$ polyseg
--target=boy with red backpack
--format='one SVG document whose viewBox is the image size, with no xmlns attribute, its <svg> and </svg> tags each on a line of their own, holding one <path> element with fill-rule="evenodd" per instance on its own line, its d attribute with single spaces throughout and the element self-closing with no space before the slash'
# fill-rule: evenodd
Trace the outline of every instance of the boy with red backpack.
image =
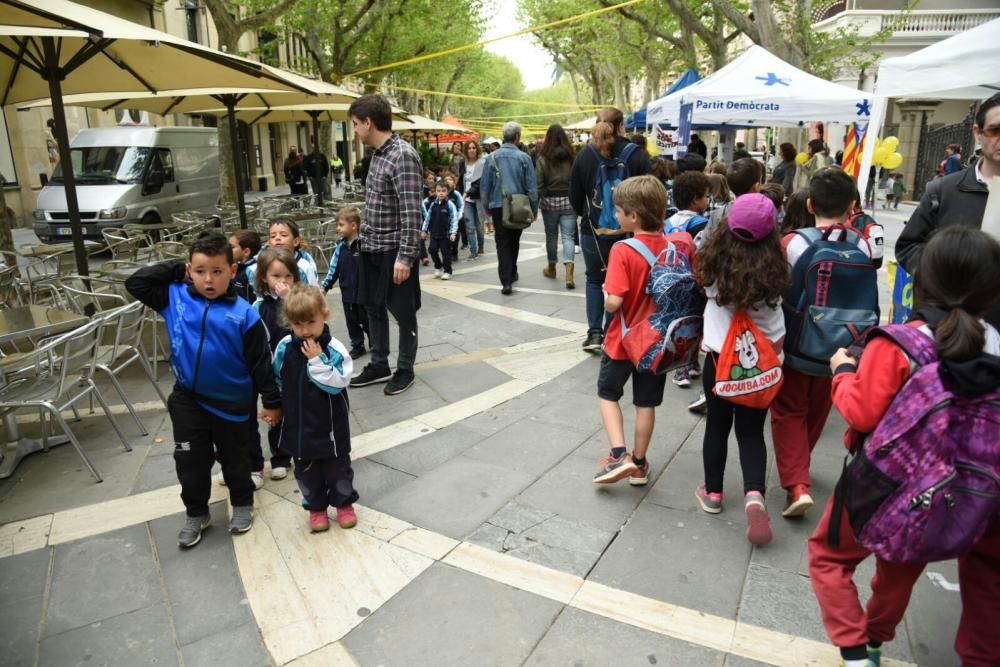
<svg viewBox="0 0 1000 667">
<path fill-rule="evenodd" d="M 785 341 L 785 381 L 772 406 L 771 422 L 772 438 L 780 481 L 787 494 L 783 517 L 803 516 L 814 504 L 810 491 L 811 480 L 809 474 L 811 454 L 823 431 L 832 405 L 831 390 L 832 378 L 826 361 L 838 347 L 850 347 L 865 331 L 879 323 L 877 276 L 870 244 L 863 236 L 846 225 L 855 204 L 856 184 L 848 174 L 836 168 L 824 168 L 811 178 L 807 208 L 816 218 L 816 227 L 798 229 L 783 239 L 788 264 L 792 270 L 792 283 L 782 302 L 787 334 Z"/>
<path fill-rule="evenodd" d="M 1000 505 L 1000 333 L 981 318 L 1000 305 L 1000 244 L 980 230 L 952 226 L 936 234 L 923 251 L 914 276 L 916 307 L 907 325 L 888 325 L 871 333 L 861 355 L 840 348 L 829 362 L 833 373 L 833 401 L 849 425 L 844 444 L 853 455 L 808 546 L 809 573 L 827 632 L 847 667 L 878 666 L 883 642 L 891 641 L 907 607 L 912 588 L 927 562 L 957 558 L 963 609 L 955 646 L 964 667 L 987 667 L 1000 663 Z M 870 601 L 863 609 L 853 577 L 859 564 L 874 552 L 877 557 Z"/>
<path fill-rule="evenodd" d="M 666 189 L 656 177 L 645 175 L 624 180 L 614 189 L 613 198 L 617 217 L 623 231 L 634 233 L 634 238 L 616 243 L 611 249 L 604 286 L 606 311 L 613 314 L 605 338 L 598 380 L 598 392 L 601 414 L 611 447 L 610 454 L 601 460 L 593 482 L 607 484 L 629 477 L 630 484 L 640 486 L 648 483 L 650 466 L 646 456 L 655 422 L 655 408 L 661 404 L 665 385 L 665 374 L 639 371 L 622 339 L 627 326 L 638 327 L 650 308 L 650 297 L 647 293 L 648 279 L 657 262 L 650 263 L 646 255 L 659 258 L 672 251 L 675 259 L 690 267 L 694 257 L 694 245 L 690 235 L 683 233 L 664 235 L 663 228 L 667 205 Z M 630 377 L 632 381 L 633 403 L 636 409 L 634 450 L 627 453 L 622 412 L 618 402 Z M 699 328 L 689 338 L 692 349 L 701 333 Z M 691 275 L 691 294 L 696 291 Z"/>
</svg>

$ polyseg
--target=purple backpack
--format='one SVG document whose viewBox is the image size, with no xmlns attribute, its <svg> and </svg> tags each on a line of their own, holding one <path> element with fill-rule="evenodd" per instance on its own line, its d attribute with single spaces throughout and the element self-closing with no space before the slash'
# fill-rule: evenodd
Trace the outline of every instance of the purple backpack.
<svg viewBox="0 0 1000 667">
<path fill-rule="evenodd" d="M 843 502 L 858 542 L 886 561 L 904 563 L 922 563 L 954 558 L 969 552 L 993 522 L 1000 520 L 1000 390 L 977 396 L 958 396 L 947 388 L 941 378 L 933 339 L 916 327 L 891 325 L 874 330 L 868 338 L 878 335 L 892 339 L 909 357 L 914 370 L 875 430 L 846 465 L 837 489 L 835 503 Z M 831 525 L 831 534 L 839 535 L 839 508 L 834 505 L 838 525 Z"/>
</svg>

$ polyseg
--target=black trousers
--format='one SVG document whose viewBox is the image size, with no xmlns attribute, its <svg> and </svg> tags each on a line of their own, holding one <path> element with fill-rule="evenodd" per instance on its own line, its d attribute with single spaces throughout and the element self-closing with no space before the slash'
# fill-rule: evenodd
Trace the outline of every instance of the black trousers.
<svg viewBox="0 0 1000 667">
<path fill-rule="evenodd" d="M 496 250 L 498 258 L 498 273 L 501 285 L 506 286 L 512 284 L 517 273 L 517 262 L 519 251 L 519 246 L 522 230 L 515 230 L 504 227 L 502 223 L 502 209 L 490 209 L 489 212 L 493 221 Z"/>
<path fill-rule="evenodd" d="M 399 285 L 394 284 L 393 276 L 396 251 L 372 253 L 362 252 L 359 270 L 359 299 L 365 304 L 370 327 L 371 349 L 371 366 L 376 369 L 389 369 L 388 359 L 389 351 L 389 313 L 397 322 L 399 333 L 399 345 L 396 371 L 412 372 L 418 346 L 416 314 L 420 307 L 421 298 L 418 266 L 412 267 L 409 278 Z"/>
<path fill-rule="evenodd" d="M 712 391 L 716 374 L 715 355 L 708 353 L 703 371 L 703 384 L 708 408 L 703 446 L 703 459 L 706 491 L 721 494 L 727 457 L 729 434 L 735 422 L 736 435 L 744 483 L 744 493 L 751 491 L 765 492 L 766 461 L 767 455 L 764 437 L 764 425 L 768 409 L 755 409 L 733 403 L 718 397 Z"/>
<path fill-rule="evenodd" d="M 249 423 L 250 463 L 250 471 L 263 471 L 265 459 L 263 452 L 258 422 L 253 418 Z M 278 450 L 277 445 L 280 428 L 280 423 L 274 427 L 268 428 L 267 437 L 269 448 L 269 458 L 272 468 L 281 467 L 287 468 L 291 466 L 291 457 Z"/>
<path fill-rule="evenodd" d="M 235 507 L 253 505 L 254 487 L 250 477 L 250 455 L 248 449 L 248 424 L 257 425 L 254 420 L 242 423 L 229 421 L 216 416 L 198 405 L 191 394 L 175 389 L 168 398 L 168 411 L 171 418 L 175 443 L 174 458 L 177 476 L 181 486 L 181 496 L 188 516 L 203 516 L 209 513 L 208 503 L 211 495 L 211 471 L 217 455 L 222 467 L 222 473 L 229 490 L 231 504 Z"/>
<path fill-rule="evenodd" d="M 344 455 L 336 458 L 316 459 L 295 459 L 295 477 L 303 495 L 305 508 L 311 511 L 324 511 L 331 506 L 339 508 L 358 502 L 359 496 L 353 485 L 354 474 L 349 455 Z"/>
<path fill-rule="evenodd" d="M 352 349 L 365 347 L 367 337 L 368 346 L 371 346 L 370 329 L 368 319 L 367 311 L 364 305 L 359 303 L 350 303 L 346 301 L 342 301 L 346 324 Z"/>
<path fill-rule="evenodd" d="M 429 240 L 429 253 L 435 269 L 442 269 L 446 273 L 452 273 L 452 265 L 454 244 L 446 237 L 442 238 L 431 237 Z"/>
</svg>

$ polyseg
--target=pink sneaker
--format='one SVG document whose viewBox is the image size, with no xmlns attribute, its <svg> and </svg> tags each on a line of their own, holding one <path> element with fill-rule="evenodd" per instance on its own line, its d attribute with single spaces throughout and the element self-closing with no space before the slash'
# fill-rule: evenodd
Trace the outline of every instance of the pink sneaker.
<svg viewBox="0 0 1000 667">
<path fill-rule="evenodd" d="M 311 532 L 323 532 L 328 530 L 330 526 L 328 514 L 326 510 L 321 511 L 310 511 L 309 524 Z"/>
<path fill-rule="evenodd" d="M 340 527 L 344 529 L 353 528 L 357 523 L 357 516 L 352 504 L 346 506 L 337 508 L 337 520 Z"/>
<path fill-rule="evenodd" d="M 763 494 L 756 491 L 751 491 L 745 495 L 745 508 L 748 523 L 747 538 L 753 545 L 767 545 L 772 539 L 772 534 L 770 526 L 770 519 L 765 506 Z"/>
</svg>

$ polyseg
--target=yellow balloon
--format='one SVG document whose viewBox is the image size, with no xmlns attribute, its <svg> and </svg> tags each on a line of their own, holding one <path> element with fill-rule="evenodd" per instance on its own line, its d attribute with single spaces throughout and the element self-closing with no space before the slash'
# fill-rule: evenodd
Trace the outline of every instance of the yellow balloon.
<svg viewBox="0 0 1000 667">
<path fill-rule="evenodd" d="M 647 143 L 647 153 L 652 157 L 656 157 L 660 155 L 660 150 L 655 140 Z"/>
<path fill-rule="evenodd" d="M 882 145 L 887 148 L 889 154 L 895 153 L 899 145 L 899 139 L 894 136 L 890 136 L 885 138 Z"/>
<path fill-rule="evenodd" d="M 899 167 L 903 162 L 903 158 L 901 154 L 897 152 L 893 152 L 885 158 L 882 164 L 885 168 L 890 169 L 895 169 Z"/>
<path fill-rule="evenodd" d="M 795 162 L 799 165 L 805 165 L 809 161 L 810 157 L 807 152 L 801 152 L 796 155 Z"/>
<path fill-rule="evenodd" d="M 873 165 L 882 165 L 890 153 L 887 149 L 885 145 L 883 145 L 875 149 L 873 156 Z"/>
</svg>

